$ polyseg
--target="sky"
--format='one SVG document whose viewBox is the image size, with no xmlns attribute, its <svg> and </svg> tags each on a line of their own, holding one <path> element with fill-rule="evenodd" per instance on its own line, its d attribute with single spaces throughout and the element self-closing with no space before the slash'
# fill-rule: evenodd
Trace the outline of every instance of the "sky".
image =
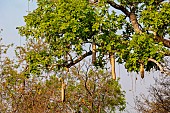
<svg viewBox="0 0 170 113">
<path fill-rule="evenodd" d="M 20 26 L 25 25 L 23 16 L 26 16 L 28 13 L 28 0 L 0 0 L 0 29 L 4 29 L 3 30 L 0 34 L 0 38 L 1 36 L 3 39 L 3 43 L 6 44 L 14 43 L 14 48 L 12 49 L 9 50 L 11 51 L 7 54 L 10 56 L 14 56 L 14 52 L 13 51 L 16 46 L 19 45 L 23 44 L 25 42 L 25 38 L 20 36 L 17 31 L 16 27 Z M 134 104 L 134 98 L 140 94 L 141 93 L 143 93 L 147 95 L 147 91 L 150 85 L 153 84 L 154 84 L 154 77 L 158 77 L 159 73 L 157 72 L 155 72 L 145 73 L 145 78 L 143 79 L 141 79 L 139 74 L 133 73 L 127 73 L 124 67 L 124 66 L 116 64 L 116 73 L 119 78 L 120 76 L 120 84 L 122 85 L 122 89 L 126 91 L 126 99 L 128 103 L 127 106 L 126 111 L 123 113 L 137 113 L 132 109 L 131 109 Z M 31 0 L 30 0 L 29 7 L 29 9 L 30 11 L 36 8 L 36 3 Z M 137 81 L 136 79 L 137 76 Z"/>
</svg>

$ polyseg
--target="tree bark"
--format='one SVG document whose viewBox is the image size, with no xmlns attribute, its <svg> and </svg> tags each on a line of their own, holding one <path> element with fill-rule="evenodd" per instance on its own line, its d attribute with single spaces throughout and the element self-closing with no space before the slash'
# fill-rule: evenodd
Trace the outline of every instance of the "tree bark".
<svg viewBox="0 0 170 113">
<path fill-rule="evenodd" d="M 116 80 L 116 76 L 115 67 L 115 58 L 113 53 L 110 53 L 110 60 L 111 68 L 111 72 L 113 80 Z"/>
<path fill-rule="evenodd" d="M 62 102 L 65 102 L 65 91 L 66 85 L 62 79 L 62 85 L 61 92 Z"/>
<path fill-rule="evenodd" d="M 135 32 L 141 34 L 142 32 L 139 26 L 139 24 L 137 20 L 137 18 L 135 14 L 136 13 L 130 13 L 129 17 Z"/>
<path fill-rule="evenodd" d="M 140 63 L 140 71 L 141 77 L 143 80 L 144 76 L 144 64 L 142 63 Z"/>
<path fill-rule="evenodd" d="M 96 45 L 94 41 L 92 44 L 92 64 L 95 64 L 96 60 Z"/>
<path fill-rule="evenodd" d="M 68 57 L 67 53 L 64 57 L 66 63 L 67 62 L 68 64 Z M 66 68 L 66 72 L 69 72 L 69 69 L 66 65 L 65 70 Z"/>
<path fill-rule="evenodd" d="M 160 65 L 162 64 L 158 64 L 160 63 L 155 60 L 156 59 L 149 58 L 148 61 L 154 62 L 159 68 L 162 73 L 164 72 L 164 70 L 162 66 Z"/>
</svg>

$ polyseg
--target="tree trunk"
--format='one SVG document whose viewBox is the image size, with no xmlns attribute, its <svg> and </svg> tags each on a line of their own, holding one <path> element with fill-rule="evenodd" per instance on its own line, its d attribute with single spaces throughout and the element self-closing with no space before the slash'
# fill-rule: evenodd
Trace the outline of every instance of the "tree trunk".
<svg viewBox="0 0 170 113">
<path fill-rule="evenodd" d="M 114 54 L 110 53 L 110 58 L 111 70 L 113 80 L 116 80 L 116 76 L 115 67 L 115 59 Z"/>
<path fill-rule="evenodd" d="M 96 45 L 94 41 L 92 44 L 92 63 L 95 64 L 96 60 Z"/>
<path fill-rule="evenodd" d="M 144 64 L 142 62 L 140 65 L 140 71 L 141 77 L 143 80 L 144 76 Z"/>
<path fill-rule="evenodd" d="M 64 58 L 65 62 L 69 63 L 68 62 L 68 54 L 67 54 L 63 56 L 65 57 Z M 69 72 L 69 69 L 66 65 L 65 70 L 66 68 L 66 72 Z"/>
<path fill-rule="evenodd" d="M 61 92 L 62 102 L 65 102 L 65 93 L 66 83 L 65 85 L 64 81 L 62 81 L 62 85 Z"/>
</svg>

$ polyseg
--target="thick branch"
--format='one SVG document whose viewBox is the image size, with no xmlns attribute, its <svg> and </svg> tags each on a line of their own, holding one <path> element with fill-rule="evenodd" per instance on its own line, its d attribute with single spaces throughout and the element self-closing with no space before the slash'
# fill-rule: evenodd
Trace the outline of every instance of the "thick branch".
<svg viewBox="0 0 170 113">
<path fill-rule="evenodd" d="M 140 26 L 137 20 L 137 18 L 135 14 L 134 13 L 130 13 L 130 16 L 129 17 L 135 32 L 141 34 L 142 32 L 142 31 L 139 26 Z"/>
<path fill-rule="evenodd" d="M 166 39 L 162 39 L 162 41 L 165 47 L 166 47 L 170 48 L 170 40 Z"/>
<path fill-rule="evenodd" d="M 49 70 L 51 70 L 55 67 L 53 66 L 61 67 L 65 67 L 70 68 L 72 66 L 76 64 L 88 56 L 92 55 L 92 51 L 88 51 L 90 52 L 87 52 L 75 60 L 70 62 L 71 63 L 65 64 L 67 63 L 59 64 L 54 64 L 50 66 L 52 67 L 49 67 Z"/>
<path fill-rule="evenodd" d="M 72 66 L 79 62 L 88 56 L 92 55 L 92 51 L 88 51 L 90 52 L 87 52 L 72 62 L 66 65 L 66 67 L 70 68 Z"/>
<path fill-rule="evenodd" d="M 152 33 L 154 34 L 155 40 L 155 41 L 160 42 L 161 42 L 165 45 L 163 46 L 170 48 L 170 40 L 166 39 L 165 39 L 157 34 L 157 32 Z"/>
<path fill-rule="evenodd" d="M 130 16 L 130 12 L 124 7 L 121 5 L 116 4 L 115 2 L 111 0 L 107 0 L 108 5 L 109 4 L 116 9 L 120 10 L 126 15 L 129 17 Z"/>
<path fill-rule="evenodd" d="M 164 70 L 160 63 L 155 60 L 151 58 L 149 58 L 148 61 L 154 62 L 159 68 L 161 72 L 164 72 Z"/>
<path fill-rule="evenodd" d="M 136 13 L 130 12 L 126 9 L 126 8 L 121 5 L 116 4 L 114 1 L 108 0 L 107 1 L 108 5 L 109 4 L 116 9 L 117 9 L 121 11 L 127 16 L 129 17 L 132 24 L 135 32 L 138 33 L 142 33 L 142 31 L 139 26 L 140 26 L 137 20 L 137 18 L 135 14 Z"/>
</svg>

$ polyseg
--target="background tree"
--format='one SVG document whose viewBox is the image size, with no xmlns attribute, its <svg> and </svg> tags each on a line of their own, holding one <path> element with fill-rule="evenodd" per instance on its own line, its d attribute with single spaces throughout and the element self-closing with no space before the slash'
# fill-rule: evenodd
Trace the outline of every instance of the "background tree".
<svg viewBox="0 0 170 113">
<path fill-rule="evenodd" d="M 7 54 L 6 56 L 7 50 L 14 44 L 4 45 L 2 42 L 2 38 L 0 38 L 0 111 L 2 111 L 2 112 L 8 109 L 7 105 L 9 103 L 3 100 L 6 99 L 10 99 L 8 98 L 9 94 L 8 97 L 5 92 L 6 92 L 10 91 L 6 89 L 6 88 L 8 84 L 8 82 L 6 83 L 5 84 L 6 80 L 5 78 L 9 75 L 7 74 L 8 75 L 3 75 L 3 73 L 4 67 L 8 65 L 10 68 L 8 69 L 11 70 L 12 66 L 9 66 L 10 65 L 10 61 L 8 57 L 7 59 Z M 15 74 L 15 70 L 14 70 L 12 71 L 10 72 L 14 74 Z M 3 29 L 1 29 L 0 34 L 2 30 Z"/>
<path fill-rule="evenodd" d="M 1 77 L 2 77 L 0 86 L 1 86 L 0 92 L 1 96 L 1 106 L 0 110 L 5 113 L 8 112 L 20 112 L 18 113 L 26 112 L 30 113 L 31 112 L 35 113 L 40 112 L 44 112 L 48 113 L 55 112 L 90 112 L 94 113 L 97 112 L 102 113 L 113 112 L 117 110 L 122 111 L 124 110 L 126 105 L 125 102 L 125 92 L 121 90 L 121 87 L 118 81 L 113 81 L 109 73 L 105 70 L 93 68 L 89 65 L 84 63 L 83 66 L 76 67 L 72 67 L 66 76 L 64 71 L 58 71 L 58 74 L 45 73 L 40 76 L 32 76 L 29 78 L 22 72 L 16 71 L 18 66 L 14 67 L 14 63 L 8 59 L 8 63 L 5 64 L 2 69 L 2 73 Z M 61 92 L 62 84 L 58 77 L 68 76 L 67 77 L 64 82 L 67 84 L 66 89 L 65 97 L 65 101 L 63 103 L 61 97 Z"/>
<path fill-rule="evenodd" d="M 72 74 L 68 75 L 74 80 L 72 81 L 68 81 L 69 88 L 71 88 L 71 92 L 75 92 L 72 95 L 76 95 L 72 97 L 71 94 L 69 97 L 66 97 L 74 109 L 81 112 L 92 112 L 96 113 L 96 112 L 100 113 L 105 112 L 114 112 L 117 108 L 117 110 L 121 111 L 125 109 L 125 103 L 124 92 L 121 91 L 121 88 L 118 82 L 119 81 L 113 81 L 111 78 L 110 73 L 109 73 L 105 70 L 97 69 L 93 68 L 90 66 L 86 64 L 82 64 L 87 68 L 85 69 L 81 68 L 81 69 L 75 67 L 74 69 L 73 67 L 70 73 Z M 72 83 L 77 84 L 76 86 L 72 85 Z M 82 65 L 79 67 L 83 67 Z M 68 90 L 67 88 L 66 92 Z M 85 71 L 80 71 L 83 70 Z"/>
<path fill-rule="evenodd" d="M 136 108 L 139 112 L 146 113 L 169 113 L 170 111 L 170 82 L 169 84 L 170 77 L 168 76 L 160 78 L 155 80 L 155 84 L 151 86 L 150 86 L 149 90 L 149 94 L 148 97 L 147 97 L 143 95 L 137 98 L 136 99 Z"/>
<path fill-rule="evenodd" d="M 79 62 L 83 59 L 90 55 L 94 52 L 97 54 L 92 54 L 97 57 L 94 64 L 95 66 L 104 67 L 104 66 L 109 58 L 111 62 L 112 68 L 114 72 L 114 64 L 115 58 L 117 63 L 123 63 L 128 71 L 140 72 L 143 79 L 144 75 L 144 70 L 148 71 L 152 68 L 158 69 L 162 72 L 165 72 L 164 68 L 162 68 L 162 63 L 164 57 L 169 55 L 170 42 L 168 38 L 170 32 L 169 27 L 169 19 L 170 11 L 167 9 L 170 9 L 169 1 L 163 0 L 154 1 L 154 0 L 149 1 L 141 0 L 120 0 L 116 1 L 112 0 L 101 0 L 96 3 L 91 3 L 87 0 L 38 0 L 37 2 L 38 8 L 24 17 L 26 25 L 18 28 L 21 35 L 33 40 L 37 43 L 40 41 L 47 46 L 38 51 L 31 49 L 26 53 L 27 57 L 26 61 L 29 65 L 31 74 L 33 74 L 35 70 L 45 71 L 54 70 L 58 70 L 62 68 L 69 68 Z M 94 51 L 93 51 L 91 47 L 94 43 L 96 46 Z M 113 77 L 115 80 L 115 73 L 113 72 Z M 116 13 L 118 9 L 121 13 Z M 31 58 L 31 62 L 27 61 Z"/>
</svg>

